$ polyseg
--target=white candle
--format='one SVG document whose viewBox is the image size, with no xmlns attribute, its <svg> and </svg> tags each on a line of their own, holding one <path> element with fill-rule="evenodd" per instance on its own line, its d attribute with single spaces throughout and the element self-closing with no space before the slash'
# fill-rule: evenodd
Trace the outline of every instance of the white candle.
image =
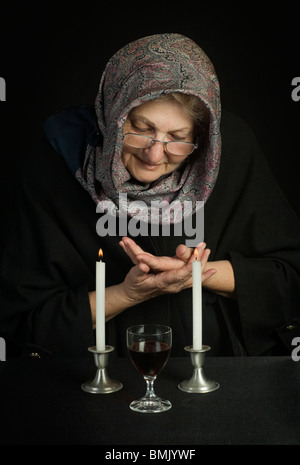
<svg viewBox="0 0 300 465">
<path fill-rule="evenodd" d="M 96 347 L 97 351 L 105 351 L 105 264 L 102 260 L 103 254 L 101 248 L 99 251 L 100 262 L 96 262 Z"/>
<path fill-rule="evenodd" d="M 202 350 L 202 282 L 201 261 L 197 261 L 198 252 L 196 248 L 194 252 L 195 258 L 192 264 L 193 288 L 193 349 L 198 350 Z"/>
</svg>

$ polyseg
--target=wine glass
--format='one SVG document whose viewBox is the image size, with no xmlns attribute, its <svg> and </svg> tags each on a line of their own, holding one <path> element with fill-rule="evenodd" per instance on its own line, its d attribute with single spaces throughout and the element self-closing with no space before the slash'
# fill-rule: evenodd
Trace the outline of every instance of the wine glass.
<svg viewBox="0 0 300 465">
<path fill-rule="evenodd" d="M 170 409 L 172 405 L 170 401 L 159 398 L 154 391 L 154 382 L 158 375 L 166 364 L 169 357 L 172 344 L 172 329 L 167 326 L 155 324 L 143 324 L 130 327 L 127 330 L 127 345 L 130 357 L 135 367 L 142 375 L 146 381 L 147 387 L 145 396 L 138 400 L 131 401 L 130 408 L 135 411 L 145 413 L 153 413 L 162 412 Z"/>
</svg>

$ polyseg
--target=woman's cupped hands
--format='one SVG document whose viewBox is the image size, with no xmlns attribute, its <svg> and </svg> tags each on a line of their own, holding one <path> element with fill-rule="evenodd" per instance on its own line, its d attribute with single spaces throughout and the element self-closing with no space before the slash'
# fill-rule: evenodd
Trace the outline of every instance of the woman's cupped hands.
<svg viewBox="0 0 300 465">
<path fill-rule="evenodd" d="M 197 245 L 194 249 L 188 247 L 183 244 L 178 245 L 174 256 L 170 257 L 166 256 L 156 256 L 148 252 L 146 252 L 129 237 L 123 237 L 119 244 L 132 261 L 133 266 L 125 278 L 124 283 L 124 291 L 128 299 L 136 301 L 140 301 L 163 294 L 170 293 L 177 293 L 184 289 L 192 286 L 192 261 L 196 259 L 201 261 L 202 277 L 202 283 L 211 277 L 217 271 L 213 268 L 206 269 L 207 262 L 211 251 L 207 248 L 206 243 L 202 242 Z"/>
</svg>

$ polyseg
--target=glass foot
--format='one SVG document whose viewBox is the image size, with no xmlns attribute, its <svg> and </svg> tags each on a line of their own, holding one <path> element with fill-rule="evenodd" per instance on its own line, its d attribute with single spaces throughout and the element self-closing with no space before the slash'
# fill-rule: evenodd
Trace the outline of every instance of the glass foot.
<svg viewBox="0 0 300 465">
<path fill-rule="evenodd" d="M 163 412 L 169 410 L 172 406 L 171 402 L 167 400 L 159 399 L 161 398 L 151 399 L 151 400 L 144 398 L 140 398 L 142 399 L 131 401 L 130 408 L 131 410 L 142 413 L 158 413 Z"/>
</svg>

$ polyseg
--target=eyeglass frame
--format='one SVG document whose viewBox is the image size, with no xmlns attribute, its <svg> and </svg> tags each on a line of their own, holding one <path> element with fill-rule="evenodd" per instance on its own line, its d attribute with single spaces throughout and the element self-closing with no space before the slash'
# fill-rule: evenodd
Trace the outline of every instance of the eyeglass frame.
<svg viewBox="0 0 300 465">
<path fill-rule="evenodd" d="M 130 135 L 142 137 L 150 140 L 151 141 L 149 146 L 145 147 L 137 147 L 126 144 L 130 147 L 136 148 L 139 149 L 143 149 L 150 148 L 155 142 L 159 142 L 163 144 L 164 146 L 164 150 L 169 154 L 173 156 L 188 156 L 192 154 L 198 147 L 198 143 L 189 142 L 183 141 L 172 141 L 174 140 L 168 141 L 162 141 L 143 134 L 133 133 L 129 132 L 123 135 L 123 141 L 125 141 L 125 136 Z M 192 145 L 193 149 L 189 154 L 185 155 L 179 155 L 168 151 L 167 146 L 168 143 L 175 143 Z"/>
</svg>

